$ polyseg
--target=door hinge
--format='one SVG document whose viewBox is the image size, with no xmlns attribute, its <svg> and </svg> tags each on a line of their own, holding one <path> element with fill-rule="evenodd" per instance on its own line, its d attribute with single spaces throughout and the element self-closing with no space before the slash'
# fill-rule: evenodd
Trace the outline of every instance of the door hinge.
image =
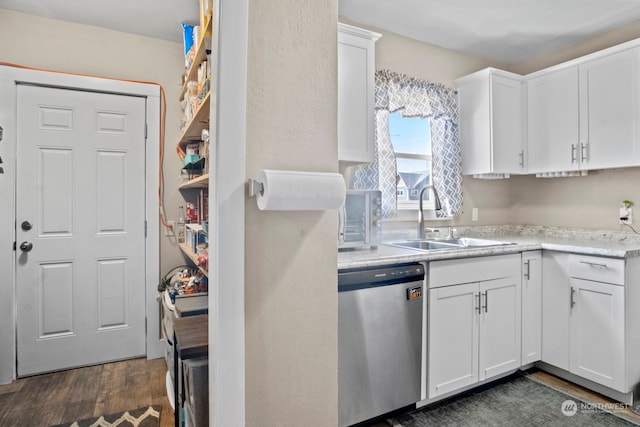
<svg viewBox="0 0 640 427">
<path fill-rule="evenodd" d="M 17 249 L 17 243 L 15 240 L 13 243 L 13 250 L 16 251 Z"/>
<path fill-rule="evenodd" d="M 145 220 L 144 227 L 144 236 L 147 237 L 148 224 L 147 220 Z"/>
<path fill-rule="evenodd" d="M 148 137 L 148 127 L 147 123 L 145 123 L 144 128 L 144 136 L 146 140 Z"/>
</svg>

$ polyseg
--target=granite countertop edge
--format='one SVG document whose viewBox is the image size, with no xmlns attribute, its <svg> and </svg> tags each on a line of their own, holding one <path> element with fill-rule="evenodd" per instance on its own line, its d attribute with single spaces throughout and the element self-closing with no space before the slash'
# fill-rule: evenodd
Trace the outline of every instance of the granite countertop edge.
<svg viewBox="0 0 640 427">
<path fill-rule="evenodd" d="M 426 252 L 381 244 L 375 249 L 356 250 L 338 253 L 338 270 L 426 261 L 431 261 L 495 255 L 510 254 L 542 249 L 587 255 L 620 258 L 640 257 L 640 236 L 628 233 L 597 230 L 579 230 L 532 226 L 492 226 L 490 227 L 471 227 L 460 229 L 458 235 L 493 239 L 515 243 L 510 245 Z M 401 238 L 387 239 L 387 242 L 402 240 Z"/>
</svg>

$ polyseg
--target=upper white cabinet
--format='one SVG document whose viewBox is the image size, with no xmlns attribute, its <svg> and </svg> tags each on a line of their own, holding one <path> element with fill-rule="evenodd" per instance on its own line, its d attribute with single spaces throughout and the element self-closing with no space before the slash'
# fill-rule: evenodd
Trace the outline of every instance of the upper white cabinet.
<svg viewBox="0 0 640 427">
<path fill-rule="evenodd" d="M 382 35 L 341 23 L 338 23 L 338 160 L 360 162 L 372 162 L 374 158 L 375 105 L 374 101 L 375 81 L 375 41 Z"/>
<path fill-rule="evenodd" d="M 634 48 L 579 64 L 580 105 L 580 121 L 579 160 L 583 169 L 594 169 L 611 168 L 640 165 L 640 70 L 639 66 L 640 48 Z"/>
<path fill-rule="evenodd" d="M 532 173 L 566 171 L 572 171 L 579 169 L 579 99 L 578 66 L 561 69 L 528 79 L 526 83 L 527 89 L 528 172 Z"/>
<path fill-rule="evenodd" d="M 462 174 L 467 175 L 504 174 L 523 174 L 526 170 L 525 147 L 523 139 L 522 111 L 523 107 L 522 86 L 522 76 L 491 68 L 488 68 L 456 80 L 458 92 L 460 117 L 460 140 L 462 155 Z"/>
<path fill-rule="evenodd" d="M 640 81 L 639 66 L 640 48 L 636 47 L 604 55 L 599 54 L 593 59 L 585 58 L 526 77 L 527 93 L 527 126 L 529 161 L 529 171 L 534 173 L 602 169 L 632 166 L 640 166 Z"/>
<path fill-rule="evenodd" d="M 460 109 L 460 135 L 463 163 L 463 173 L 468 175 L 529 173 L 544 174 L 559 172 L 575 173 L 589 170 L 640 166 L 640 39 L 626 43 L 530 74 L 524 77 L 494 69 L 483 70 L 457 80 Z M 522 93 L 518 89 L 520 80 L 524 86 Z"/>
</svg>

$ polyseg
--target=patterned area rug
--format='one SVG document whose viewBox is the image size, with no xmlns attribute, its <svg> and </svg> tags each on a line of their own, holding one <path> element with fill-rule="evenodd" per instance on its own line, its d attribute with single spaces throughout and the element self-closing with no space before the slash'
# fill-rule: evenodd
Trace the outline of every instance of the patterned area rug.
<svg viewBox="0 0 640 427">
<path fill-rule="evenodd" d="M 394 427 L 430 427 L 434 426 L 469 427 L 483 426 L 487 427 L 538 426 L 630 426 L 637 425 L 614 415 L 620 408 L 603 408 L 585 403 L 575 398 L 521 375 L 515 375 L 460 395 L 398 416 L 387 421 Z"/>
<path fill-rule="evenodd" d="M 61 424 L 51 427 L 159 427 L 160 421 L 161 405 L 154 405 L 124 412 L 116 413 L 88 419 L 81 420 L 70 423 Z"/>
</svg>

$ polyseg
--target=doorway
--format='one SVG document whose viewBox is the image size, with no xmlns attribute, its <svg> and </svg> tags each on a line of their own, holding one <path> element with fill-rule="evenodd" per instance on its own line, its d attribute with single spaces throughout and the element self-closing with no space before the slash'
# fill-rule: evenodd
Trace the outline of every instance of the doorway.
<svg viewBox="0 0 640 427">
<path fill-rule="evenodd" d="M 6 304 L 1 304 L 0 319 L 7 327 L 0 332 L 0 384 L 30 374 L 146 355 L 149 359 L 163 356 L 159 324 L 159 308 L 156 300 L 159 275 L 159 224 L 157 195 L 161 108 L 160 85 L 0 66 L 0 96 L 9 101 L 0 107 L 0 155 L 4 174 L 0 175 L 0 192 L 4 201 L 0 206 L 0 217 L 8 219 L 0 224 L 0 240 L 12 243 L 0 246 L 0 272 L 4 280 L 0 284 Z M 83 126 L 96 138 L 77 138 L 65 147 L 60 138 Z M 31 349 L 20 336 L 29 329 L 37 347 Z M 23 141 L 29 120 L 34 128 L 30 143 Z M 114 141 L 128 138 L 138 147 L 119 146 Z M 83 150 L 91 152 L 89 166 L 80 161 Z M 79 115 L 80 110 L 92 110 L 93 120 Z M 22 356 L 40 354 L 40 361 L 23 360 Z M 24 106 L 30 104 L 35 114 L 25 113 Z M 90 255 L 89 246 L 101 250 Z M 30 309 L 32 315 L 29 321 L 23 320 Z M 91 239 L 101 241 L 102 245 L 90 244 Z M 132 127 L 132 121 L 142 123 L 141 127 Z M 83 146 L 95 144 L 91 151 Z"/>
<path fill-rule="evenodd" d="M 17 373 L 21 376 L 135 357 L 145 355 L 145 298 L 144 275 L 145 241 L 145 170 L 143 166 L 145 155 L 145 99 L 141 97 L 19 84 L 17 88 L 16 229 Z"/>
</svg>

